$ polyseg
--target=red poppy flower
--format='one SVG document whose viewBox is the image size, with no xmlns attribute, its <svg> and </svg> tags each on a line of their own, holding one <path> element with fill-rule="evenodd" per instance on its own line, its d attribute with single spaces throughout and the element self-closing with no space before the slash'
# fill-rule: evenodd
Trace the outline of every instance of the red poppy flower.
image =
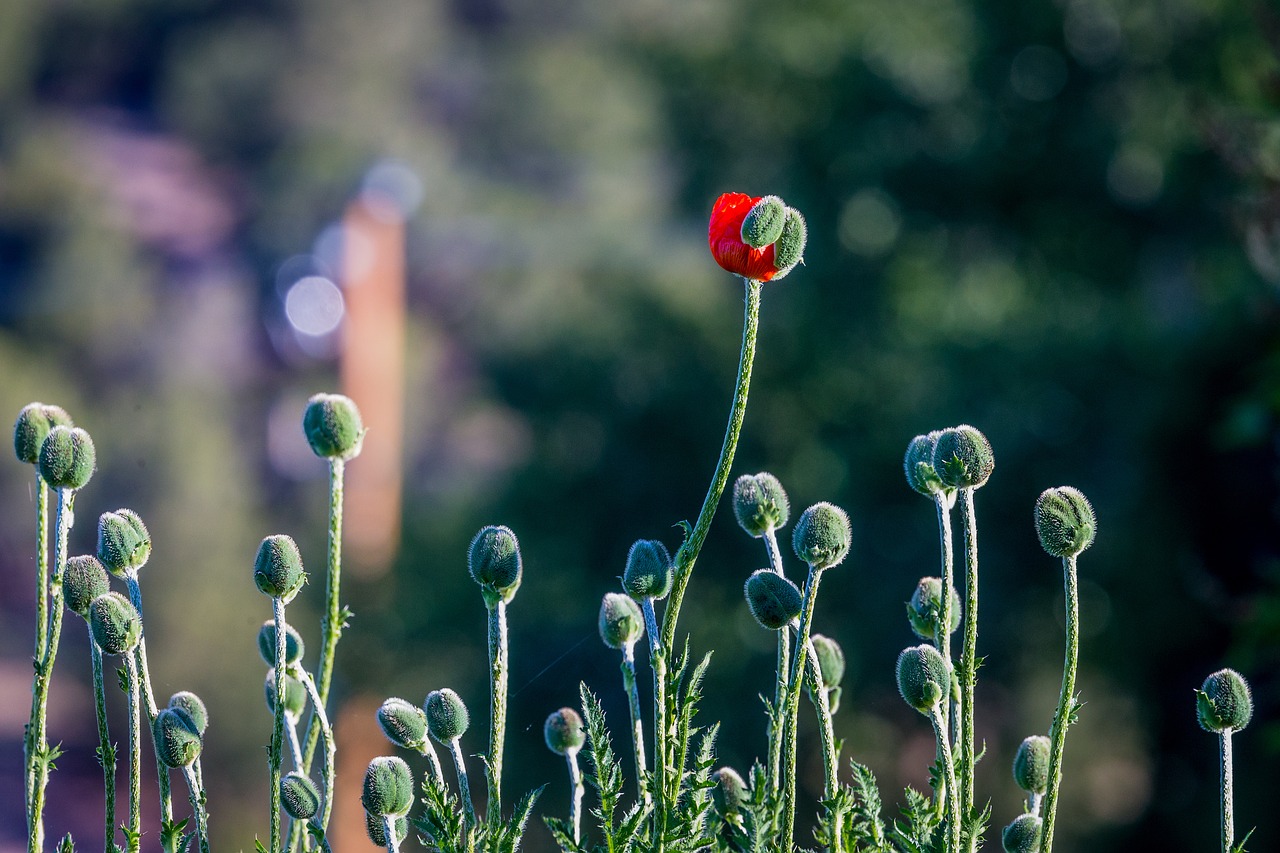
<svg viewBox="0 0 1280 853">
<path fill-rule="evenodd" d="M 779 271 L 775 263 L 775 248 L 773 243 L 761 249 L 752 248 L 742 240 L 742 227 L 746 216 L 761 197 L 752 197 L 744 193 L 725 193 L 720 196 L 713 207 L 709 223 L 708 242 L 711 253 L 718 264 L 725 270 L 749 279 L 765 282 L 773 278 Z"/>
</svg>

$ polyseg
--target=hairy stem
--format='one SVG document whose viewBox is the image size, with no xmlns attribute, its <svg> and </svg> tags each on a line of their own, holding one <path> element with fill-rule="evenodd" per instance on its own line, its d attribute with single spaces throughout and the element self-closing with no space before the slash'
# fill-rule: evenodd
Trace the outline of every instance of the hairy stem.
<svg viewBox="0 0 1280 853">
<path fill-rule="evenodd" d="M 282 848 L 281 825 L 281 798 L 280 785 L 285 735 L 286 639 L 285 605 L 279 597 L 272 597 L 276 644 L 274 672 L 275 683 L 274 718 L 273 731 L 269 749 L 270 797 L 270 849 L 271 853 L 280 853 Z"/>
<path fill-rule="evenodd" d="M 652 801 L 649 786 L 648 773 L 643 734 L 643 724 L 637 682 L 633 643 L 624 644 L 622 651 L 623 657 L 621 666 L 624 688 L 627 694 L 631 721 L 631 730 L 635 760 L 638 792 L 647 805 Z"/>
<path fill-rule="evenodd" d="M 646 633 L 650 640 L 650 666 L 653 673 L 654 731 L 654 745 L 655 767 L 652 788 L 655 800 L 654 837 L 653 842 L 658 853 L 665 849 L 665 837 L 668 802 L 668 776 L 671 772 L 669 765 L 670 754 L 667 743 L 668 733 L 666 690 L 666 651 L 660 639 L 652 598 L 644 598 L 641 603 L 646 625 Z"/>
<path fill-rule="evenodd" d="M 116 771 L 115 749 L 111 743 L 109 734 L 104 681 L 102 653 L 94 639 L 91 626 L 89 632 L 89 641 L 98 735 L 99 736 L 98 757 L 104 772 L 105 812 L 105 836 L 107 853 L 111 852 L 111 840 L 114 834 L 116 795 L 115 775 Z"/>
<path fill-rule="evenodd" d="M 948 700 L 944 697 L 929 715 L 934 728 L 936 739 L 941 753 L 946 789 L 949 793 L 958 791 L 949 736 L 940 707 Z M 953 794 L 946 798 L 948 807 L 947 844 L 946 850 L 950 853 L 959 853 L 961 846 L 961 805 L 958 797 Z"/>
<path fill-rule="evenodd" d="M 141 819 L 141 692 L 137 665 L 132 655 L 126 652 L 123 656 L 128 671 L 130 716 L 130 805 L 128 853 L 137 853 L 140 849 Z"/>
<path fill-rule="evenodd" d="M 450 752 L 455 765 L 458 781 L 460 798 L 464 808 L 464 814 L 467 827 L 474 827 L 477 822 L 466 769 L 464 756 L 461 749 L 459 737 L 449 741 Z"/>
<path fill-rule="evenodd" d="M 773 718 L 770 722 L 769 736 L 769 773 L 771 788 L 775 795 L 779 791 L 781 783 L 781 760 L 785 726 L 782 722 L 785 718 L 784 708 L 787 694 L 787 685 L 790 668 L 790 630 L 784 629 L 777 632 L 776 676 Z M 770 526 L 763 537 L 772 570 L 781 577 L 786 577 L 775 530 Z"/>
<path fill-rule="evenodd" d="M 488 611 L 488 645 L 490 668 L 491 728 L 490 726 L 487 819 L 494 827 L 501 821 L 501 786 L 508 690 L 508 638 L 505 602 L 500 599 Z"/>
<path fill-rule="evenodd" d="M 195 819 L 196 831 L 201 853 L 209 853 L 206 799 L 200 780 L 200 772 L 197 758 L 197 762 L 182 768 L 188 789 L 190 801 Z"/>
<path fill-rule="evenodd" d="M 1050 732 L 1051 746 L 1048 783 L 1043 803 L 1043 818 L 1040 849 L 1042 853 L 1051 853 L 1066 734 L 1073 715 L 1076 670 L 1077 666 L 1079 624 L 1076 556 L 1063 557 L 1066 600 L 1066 635 L 1064 669 L 1059 701 Z"/>
<path fill-rule="evenodd" d="M 320 702 L 313 704 L 313 712 L 308 725 L 302 772 L 309 773 L 320 732 L 316 708 L 327 707 L 337 644 L 345 626 L 340 600 L 342 527 L 343 523 L 344 459 L 329 458 L 329 489 L 326 606 L 321 625 L 322 643 L 317 666 L 317 684 Z"/>
<path fill-rule="evenodd" d="M 807 673 L 810 683 L 810 694 L 817 714 L 824 761 L 824 800 L 831 801 L 837 796 L 839 789 L 839 756 L 833 726 L 833 721 L 828 692 L 823 685 L 821 670 L 813 643 L 810 639 L 806 645 Z M 833 849 L 838 849 L 842 828 L 842 812 L 836 810 L 832 813 L 833 841 Z M 780 633 L 788 633 L 786 629 Z"/>
<path fill-rule="evenodd" d="M 961 745 L 959 791 L 961 813 L 967 815 L 972 811 L 974 799 L 975 743 L 975 691 L 977 664 L 978 609 L 978 547 L 973 487 L 959 490 L 964 511 L 963 515 L 966 571 L 966 601 L 964 613 L 964 645 L 959 674 L 961 694 L 960 710 L 961 718 Z M 949 601 L 950 591 L 944 579 L 943 600 Z"/>
<path fill-rule="evenodd" d="M 389 815 L 383 815 L 382 817 L 387 853 L 398 853 L 399 847 L 399 840 L 395 833 L 395 826 L 396 820 L 395 816 Z"/>
<path fill-rule="evenodd" d="M 49 490 L 39 472 L 39 468 L 35 466 L 36 492 L 37 580 L 35 650 L 33 660 L 37 666 L 33 677 L 31 717 L 24 736 L 24 789 L 28 836 L 34 842 L 36 828 L 33 823 L 33 799 L 36 776 L 36 719 L 39 712 L 37 697 L 41 678 L 40 667 L 45 659 L 49 636 L 48 608 L 50 595 L 48 565 L 48 501 Z"/>
<path fill-rule="evenodd" d="M 137 665 L 140 676 L 140 692 L 149 730 L 153 727 L 159 711 L 152 688 L 146 648 L 146 622 L 143 618 L 143 632 L 139 642 L 132 654 Z M 157 755 L 156 762 L 160 808 L 160 817 L 162 824 L 172 823 L 173 817 L 171 786 L 169 769 Z M 140 617 L 143 617 L 142 598 L 138 576 L 135 569 L 128 569 L 125 574 L 125 578 L 130 600 Z M 176 853 L 171 844 L 165 844 L 166 853 Z"/>
<path fill-rule="evenodd" d="M 797 779 L 797 737 L 799 700 L 808 652 L 811 646 L 810 638 L 814 605 L 822 571 L 811 566 L 805 589 L 804 604 L 798 631 L 795 656 L 791 669 L 785 718 L 786 736 L 786 767 L 787 783 L 784 791 L 783 810 L 784 820 L 782 849 L 789 852 L 793 847 Z"/>
<path fill-rule="evenodd" d="M 1228 729 L 1220 733 L 1220 769 L 1221 791 L 1221 829 L 1223 853 L 1231 853 L 1234 842 L 1233 792 L 1232 741 L 1232 730 Z"/>
<path fill-rule="evenodd" d="M 577 749 L 572 749 L 565 753 L 572 789 L 572 797 L 570 806 L 569 819 L 572 827 L 573 839 L 575 843 L 580 843 L 580 829 L 582 805 L 584 794 L 584 788 L 582 776 L 577 759 Z"/>
<path fill-rule="evenodd" d="M 302 683 L 307 693 L 313 708 L 325 746 L 322 779 L 324 795 L 324 803 L 320 820 L 320 828 L 327 833 L 333 806 L 333 795 L 336 778 L 335 762 L 336 758 L 336 741 L 323 704 L 319 700 L 318 690 L 313 679 L 299 664 L 294 664 L 290 669 L 290 674 Z M 442 774 L 433 748 L 428 743 L 427 747 L 437 779 L 443 783 Z"/>
</svg>

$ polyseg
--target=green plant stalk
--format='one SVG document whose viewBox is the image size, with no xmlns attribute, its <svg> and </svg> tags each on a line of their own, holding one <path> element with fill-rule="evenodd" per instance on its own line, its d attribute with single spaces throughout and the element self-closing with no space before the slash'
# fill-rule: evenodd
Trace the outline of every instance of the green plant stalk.
<svg viewBox="0 0 1280 853">
<path fill-rule="evenodd" d="M 636 768 L 638 792 L 647 806 L 653 800 L 649 788 L 648 772 L 643 735 L 643 724 L 637 682 L 633 642 L 623 645 L 622 652 L 623 657 L 621 668 L 624 687 L 627 693 L 631 722 L 631 730 Z"/>
<path fill-rule="evenodd" d="M 939 629 L 935 635 L 935 645 L 941 653 L 948 672 L 952 672 L 952 661 L 950 635 L 950 624 L 952 617 L 952 605 L 950 592 L 954 585 L 954 569 L 953 538 L 950 512 L 951 506 L 946 496 L 940 493 L 934 497 L 938 515 L 941 556 L 941 574 L 942 596 Z M 949 690 L 948 695 L 944 700 L 942 710 L 945 729 L 950 733 L 951 719 L 951 698 Z"/>
<path fill-rule="evenodd" d="M 286 652 L 285 605 L 279 597 L 272 597 L 276 644 L 275 665 L 274 669 L 275 677 L 274 726 L 269 751 L 270 788 L 271 792 L 270 811 L 271 828 L 270 833 L 270 853 L 280 853 L 282 848 L 281 827 L 281 795 L 280 790 L 283 744 L 285 737 L 285 706 L 286 668 L 285 664 Z"/>
<path fill-rule="evenodd" d="M 39 665 L 44 661 L 48 640 L 48 601 L 50 593 L 48 571 L 48 488 L 39 472 L 39 467 L 35 466 L 37 504 L 36 509 L 37 544 L 37 583 L 35 649 L 33 661 L 37 666 L 33 679 L 31 717 L 24 736 L 24 803 L 26 812 L 28 837 L 33 837 L 33 797 L 36 777 L 35 748 L 35 729 L 38 706 L 36 698 L 40 677 Z"/>
<path fill-rule="evenodd" d="M 383 815 L 382 817 L 386 846 L 388 853 L 398 853 L 399 847 L 399 840 L 394 833 L 396 820 L 394 816 L 390 815 Z"/>
<path fill-rule="evenodd" d="M 839 790 L 839 756 L 834 731 L 828 691 L 823 686 L 821 671 L 815 648 L 810 638 L 806 647 L 807 673 L 811 683 L 811 696 L 818 718 L 820 736 L 824 760 L 824 800 L 829 802 L 835 800 Z M 835 809 L 832 813 L 833 839 L 841 839 L 843 813 Z M 834 846 L 838 847 L 838 840 Z"/>
<path fill-rule="evenodd" d="M 337 646 L 345 623 L 340 603 L 342 529 L 345 461 L 335 457 L 329 459 L 329 521 L 327 554 L 326 607 L 321 623 L 322 643 L 318 661 L 316 682 L 321 702 L 316 707 L 327 707 Z M 319 723 L 314 711 L 308 726 L 302 773 L 309 773 L 319 738 Z"/>
<path fill-rule="evenodd" d="M 326 834 L 330 822 L 333 805 L 333 795 L 336 777 L 335 763 L 336 757 L 336 741 L 323 704 L 319 700 L 318 690 L 313 679 L 299 664 L 294 664 L 290 669 L 290 674 L 302 683 L 311 701 L 325 747 L 323 773 L 322 778 L 324 794 L 324 803 L 320 821 L 320 827 Z M 437 777 L 442 783 L 442 775 L 433 748 L 429 754 Z"/>
<path fill-rule="evenodd" d="M 1221 823 L 1222 849 L 1224 853 L 1231 853 L 1234 843 L 1233 799 L 1232 730 L 1228 729 L 1220 733 Z"/>
<path fill-rule="evenodd" d="M 1066 633 L 1064 671 L 1059 701 L 1050 731 L 1051 747 L 1047 788 L 1042 805 L 1044 814 L 1042 823 L 1040 853 L 1051 853 L 1066 734 L 1071 721 L 1073 709 L 1079 638 L 1079 621 L 1076 556 L 1063 557 L 1066 604 Z"/>
<path fill-rule="evenodd" d="M 319 837 L 319 844 L 323 853 L 332 853 L 331 847 L 327 839 L 327 836 L 317 820 L 313 818 L 310 822 L 310 826 L 315 830 Z"/>
<path fill-rule="evenodd" d="M 953 792 L 957 790 L 953 756 L 951 750 L 949 736 L 941 708 L 948 700 L 944 697 L 929 715 L 942 758 L 946 790 Z M 947 830 L 947 853 L 959 853 L 961 846 L 961 804 L 956 796 L 946 797 L 949 811 Z"/>
<path fill-rule="evenodd" d="M 115 821 L 116 789 L 115 781 L 116 765 L 115 750 L 110 741 L 103 676 L 103 664 L 102 653 L 93 636 L 91 627 L 89 627 L 89 642 L 99 744 L 98 751 L 99 760 L 104 772 L 106 852 L 110 853 Z"/>
<path fill-rule="evenodd" d="M 654 796 L 654 835 L 653 842 L 656 853 L 661 853 L 665 848 L 665 833 L 668 808 L 668 777 L 671 773 L 670 764 L 671 755 L 667 742 L 671 737 L 668 729 L 666 691 L 666 652 L 661 641 L 652 597 L 642 599 L 641 605 L 646 624 L 646 632 L 649 637 L 650 666 L 653 673 L 654 689 L 654 745 L 655 767 L 652 788 Z"/>
<path fill-rule="evenodd" d="M 584 794 L 584 785 L 577 758 L 577 749 L 565 752 L 572 791 L 569 818 L 572 829 L 572 836 L 575 843 L 580 843 L 580 829 L 582 805 Z"/>
<path fill-rule="evenodd" d="M 149 730 L 154 728 L 154 724 L 159 712 L 151 684 L 146 647 L 145 628 L 139 579 L 135 569 L 127 569 L 125 575 L 126 584 L 130 600 L 143 622 L 143 634 L 132 654 L 135 659 L 140 676 L 140 690 Z M 157 754 L 156 761 L 160 807 L 160 819 L 163 825 L 170 824 L 173 820 L 172 797 L 169 769 Z M 165 844 L 166 853 L 177 853 L 171 845 Z"/>
<path fill-rule="evenodd" d="M 488 610 L 488 646 L 490 669 L 491 727 L 490 725 L 487 819 L 489 824 L 496 827 L 501 822 L 501 786 L 508 692 L 508 637 L 506 613 L 506 603 L 499 598 Z"/>
<path fill-rule="evenodd" d="M 289 746 L 292 763 L 295 769 L 301 766 L 302 760 L 302 752 L 297 730 L 299 719 L 290 714 L 286 713 L 285 724 L 285 733 Z"/>
<path fill-rule="evenodd" d="M 786 768 L 787 782 L 784 791 L 783 809 L 784 821 L 782 850 L 791 851 L 793 846 L 797 781 L 797 737 L 799 702 L 805 666 L 811 644 L 810 639 L 814 606 L 822 571 L 811 566 L 805 588 L 804 605 L 799 626 L 795 654 L 791 670 L 785 720 L 786 732 Z"/>
<path fill-rule="evenodd" d="M 450 752 L 454 762 L 457 774 L 460 796 L 464 809 L 464 815 L 468 829 L 474 827 L 477 822 L 466 769 L 464 756 L 461 749 L 459 737 L 449 741 Z"/>
<path fill-rule="evenodd" d="M 959 673 L 961 693 L 960 713 L 961 717 L 961 744 L 959 793 L 961 814 L 966 815 L 972 811 L 974 799 L 975 743 L 975 691 L 977 664 L 978 608 L 978 549 L 973 487 L 959 490 L 964 512 L 963 516 L 966 564 L 966 601 L 964 613 L 964 646 Z M 950 593 L 944 581 L 942 598 L 949 601 Z"/>
<path fill-rule="evenodd" d="M 139 674 L 133 655 L 127 653 L 123 656 L 127 669 L 129 682 L 128 699 L 130 707 L 130 804 L 128 853 L 139 853 L 141 830 L 141 704 Z"/>
<path fill-rule="evenodd" d="M 769 772 L 771 789 L 776 796 L 781 786 L 781 758 L 785 727 L 780 721 L 784 719 L 783 712 L 787 690 L 787 683 L 790 667 L 790 631 L 785 628 L 777 632 L 777 646 L 774 712 L 769 731 Z M 763 537 L 772 570 L 781 577 L 786 577 L 775 530 L 770 526 Z"/>
<path fill-rule="evenodd" d="M 444 783 L 443 770 L 437 754 L 433 746 L 430 742 L 429 738 L 425 738 L 419 747 L 419 753 L 428 759 L 432 774 L 443 789 Z"/>
<path fill-rule="evenodd" d="M 205 805 L 206 797 L 201 785 L 197 759 L 197 763 L 181 768 L 188 787 L 189 797 L 196 825 L 196 831 L 201 853 L 209 853 L 207 814 Z"/>
<path fill-rule="evenodd" d="M 745 413 L 758 332 L 762 282 L 744 278 L 746 293 L 743 336 L 734 398 L 718 462 L 696 523 L 676 554 L 673 588 L 663 617 L 662 646 L 669 651 L 673 649 L 676 626 L 685 590 L 698 555 L 708 532 L 718 504 L 728 480 Z"/>
</svg>

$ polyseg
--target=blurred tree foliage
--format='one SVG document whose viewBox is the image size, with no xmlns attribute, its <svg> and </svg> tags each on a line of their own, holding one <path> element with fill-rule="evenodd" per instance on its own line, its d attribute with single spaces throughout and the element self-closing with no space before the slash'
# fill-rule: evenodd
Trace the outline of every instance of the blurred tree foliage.
<svg viewBox="0 0 1280 853">
<path fill-rule="evenodd" d="M 127 504 L 147 518 L 157 542 L 145 583 L 158 694 L 192 688 L 208 698 L 214 723 L 207 755 L 216 847 L 247 849 L 264 824 L 260 749 L 267 736 L 253 636 L 268 611 L 247 580 L 258 538 L 286 530 L 319 566 L 323 535 L 321 467 L 280 468 L 271 446 L 302 437 L 288 417 L 309 392 L 333 387 L 333 363 L 296 345 L 282 319 L 282 266 L 295 254 L 327 255 L 326 231 L 373 164 L 392 157 L 421 181 L 422 202 L 410 225 L 409 482 L 402 554 L 391 578 L 347 586 L 356 617 L 339 653 L 342 694 L 421 696 L 452 685 L 484 716 L 483 604 L 465 572 L 466 542 L 486 522 L 513 526 L 525 546 L 526 582 L 514 604 L 509 791 L 552 781 L 542 808 L 560 810 L 564 783 L 536 728 L 587 679 L 621 721 L 614 660 L 595 638 L 594 615 L 636 537 L 679 541 L 673 524 L 696 513 L 721 439 L 740 331 L 739 286 L 713 266 L 702 245 L 706 214 L 719 191 L 777 192 L 810 219 L 807 265 L 767 291 L 754 389 L 737 470 L 777 473 L 797 508 L 832 499 L 855 516 L 855 553 L 822 592 L 817 628 L 843 643 L 851 668 L 837 725 L 847 753 L 874 766 L 887 788 L 924 783 L 931 735 L 893 694 L 892 660 L 911 639 L 901 608 L 919 576 L 937 572 L 932 510 L 903 484 L 899 461 L 911 435 L 963 421 L 983 428 L 996 449 L 997 473 L 981 494 L 985 761 L 978 773 L 1002 826 L 1019 808 L 1007 761 L 1022 736 L 1048 728 L 1061 656 L 1058 567 L 1036 547 L 1030 505 L 1043 487 L 1072 483 L 1097 504 L 1099 543 L 1084 556 L 1084 713 L 1070 745 L 1060 840 L 1072 850 L 1177 849 L 1214 836 L 1217 782 L 1212 739 L 1196 729 L 1191 691 L 1209 671 L 1232 664 L 1252 678 L 1261 711 L 1239 742 L 1237 819 L 1266 850 L 1280 838 L 1264 797 L 1280 744 L 1280 579 L 1276 437 L 1280 413 L 1280 16 L 1253 0 L 820 0 L 800 5 L 741 0 L 452 0 L 70 0 L 0 5 L 0 399 L 10 413 L 32 398 L 65 404 L 98 441 L 101 472 L 81 499 L 82 518 Z M 723 719 L 721 757 L 743 770 L 760 751 L 772 653 L 745 611 L 739 586 L 764 559 L 723 512 L 703 554 L 683 621 L 697 650 L 716 649 L 704 719 Z M 3 465 L 2 652 L 17 697 L 28 674 L 30 506 L 21 470 Z M 67 755 L 54 782 L 94 770 L 85 699 L 64 698 Z M 17 838 L 17 773 L 5 772 L 1 840 Z M 3 767 L 19 767 L 21 729 L 3 730 Z M 92 525 L 82 520 L 72 549 L 91 548 Z M 534 827 L 527 849 L 546 849 L 546 833 Z"/>
</svg>

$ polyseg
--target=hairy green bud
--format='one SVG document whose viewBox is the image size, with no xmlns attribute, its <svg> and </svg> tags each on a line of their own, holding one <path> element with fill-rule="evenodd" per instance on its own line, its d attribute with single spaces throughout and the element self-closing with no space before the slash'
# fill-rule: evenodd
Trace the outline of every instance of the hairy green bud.
<svg viewBox="0 0 1280 853">
<path fill-rule="evenodd" d="M 33 402 L 24 407 L 19 414 L 14 426 L 14 442 L 15 452 L 19 461 L 31 464 L 38 464 L 41 447 L 50 430 L 56 426 L 73 426 L 71 418 L 61 407 L 37 402 Z"/>
<path fill-rule="evenodd" d="M 1044 794 L 1047 789 L 1049 771 L 1051 743 L 1047 737 L 1040 735 L 1033 735 L 1024 739 L 1018 747 L 1013 763 L 1012 771 L 1015 782 L 1021 789 L 1029 793 Z"/>
<path fill-rule="evenodd" d="M 845 673 L 846 666 L 845 657 L 842 649 L 836 641 L 822 634 L 812 634 L 811 639 L 819 667 L 823 689 L 831 690 L 838 687 Z"/>
<path fill-rule="evenodd" d="M 403 699 L 392 697 L 384 701 L 376 713 L 377 721 L 384 734 L 391 743 L 402 748 L 418 750 L 427 739 L 427 719 L 423 709 Z"/>
<path fill-rule="evenodd" d="M 763 628 L 776 631 L 784 629 L 792 620 L 798 617 L 803 607 L 803 596 L 794 583 L 769 569 L 759 569 L 749 576 L 744 586 L 744 594 L 752 615 Z"/>
<path fill-rule="evenodd" d="M 388 843 L 383 822 L 383 817 L 366 811 L 366 828 L 369 839 L 377 846 L 385 849 Z M 397 816 L 392 821 L 395 844 L 398 844 L 406 838 L 408 831 L 408 822 L 406 816 Z"/>
<path fill-rule="evenodd" d="M 157 757 L 169 768 L 187 767 L 194 763 L 199 756 L 202 748 L 202 740 L 198 727 L 183 708 L 168 707 L 159 711 L 153 722 L 152 730 Z"/>
<path fill-rule="evenodd" d="M 471 542 L 468 557 L 468 567 L 471 577 L 486 591 L 486 603 L 491 606 L 499 599 L 508 603 L 514 596 L 522 580 L 522 560 L 518 540 L 514 533 L 507 527 L 490 525 L 480 530 Z M 495 600 L 490 604 L 490 596 Z M 494 595 L 488 594 L 491 589 Z"/>
<path fill-rule="evenodd" d="M 1238 731 L 1244 728 L 1252 718 L 1253 706 L 1250 689 L 1244 677 L 1233 669 L 1222 669 L 1208 676 L 1196 694 L 1197 717 L 1201 727 L 1210 732 L 1222 733 Z"/>
<path fill-rule="evenodd" d="M 1002 845 L 1006 853 L 1037 853 L 1041 850 L 1040 839 L 1042 821 L 1040 817 L 1034 814 L 1028 813 L 1019 816 L 1002 831 Z"/>
<path fill-rule="evenodd" d="M 764 537 L 770 530 L 776 530 L 785 526 L 789 518 L 789 502 L 784 489 L 776 477 L 766 472 L 761 472 L 753 475 L 748 474 L 740 476 L 735 482 L 733 490 L 733 507 L 735 516 L 742 529 L 754 538 Z"/>
<path fill-rule="evenodd" d="M 776 281 L 786 276 L 797 265 L 802 263 L 804 250 L 807 242 L 807 228 L 803 216 L 793 208 L 788 207 L 781 235 L 774 245 L 775 255 L 775 266 L 779 269 L 772 280 Z"/>
<path fill-rule="evenodd" d="M 640 606 L 630 597 L 623 593 L 605 593 L 600 609 L 598 625 L 601 638 L 605 644 L 611 648 L 618 649 L 635 644 L 644 634 L 644 618 Z"/>
<path fill-rule="evenodd" d="M 1052 556 L 1065 557 L 1077 556 L 1091 545 L 1096 535 L 1096 517 L 1092 506 L 1082 493 L 1069 486 L 1046 489 L 1037 499 L 1034 512 L 1036 530 L 1044 550 Z"/>
<path fill-rule="evenodd" d="M 298 772 L 294 771 L 285 775 L 281 781 L 281 803 L 286 813 L 295 820 L 308 821 L 320 811 L 320 797 L 317 789 L 310 779 Z"/>
<path fill-rule="evenodd" d="M 87 432 L 80 428 L 56 425 L 50 429 L 41 446 L 39 456 L 39 467 L 41 476 L 52 488 L 77 490 L 84 487 L 93 475 L 96 462 L 96 455 L 93 441 Z"/>
<path fill-rule="evenodd" d="M 89 608 L 93 600 L 109 591 L 109 580 L 106 570 L 98 560 L 91 555 L 81 555 L 69 558 L 66 563 L 63 575 L 63 590 L 65 603 L 68 609 L 84 618 L 88 619 Z"/>
<path fill-rule="evenodd" d="M 841 508 L 826 502 L 821 502 L 810 507 L 802 514 L 795 527 L 792 541 L 795 554 L 813 569 L 822 570 L 835 566 L 844 560 L 851 546 L 851 528 L 848 514 Z"/>
<path fill-rule="evenodd" d="M 424 704 L 428 730 L 432 738 L 445 745 L 461 737 L 467 731 L 470 722 L 467 708 L 456 692 L 449 688 L 445 688 L 429 693 Z"/>
<path fill-rule="evenodd" d="M 274 620 L 266 620 L 260 628 L 257 640 L 261 657 L 267 665 L 274 667 L 276 662 L 277 642 L 276 630 Z M 305 651 L 305 647 L 302 637 L 292 626 L 285 623 L 285 666 L 291 666 L 300 662 Z"/>
<path fill-rule="evenodd" d="M 726 766 L 715 771 L 712 775 L 712 780 L 716 783 L 711 790 L 713 805 L 718 815 L 722 818 L 728 817 L 735 814 L 750 801 L 750 792 L 745 782 L 739 773 L 732 768 Z"/>
<path fill-rule="evenodd" d="M 167 707 L 180 709 L 184 711 L 194 724 L 198 734 L 202 737 L 208 727 L 208 713 L 204 702 L 195 694 L 189 691 L 181 691 L 171 695 Z"/>
<path fill-rule="evenodd" d="M 150 555 L 152 544 L 149 532 L 137 513 L 130 509 L 123 508 L 113 512 L 105 512 L 100 516 L 98 525 L 97 556 L 107 570 L 119 577 L 124 577 L 144 566 Z"/>
<path fill-rule="evenodd" d="M 357 407 L 351 399 L 343 395 L 322 393 L 310 397 L 304 414 L 303 427 L 309 444 L 316 455 L 325 458 L 352 459 L 360 453 L 366 432 Z"/>
<path fill-rule="evenodd" d="M 413 802 L 414 789 L 412 773 L 404 760 L 395 756 L 380 756 L 374 758 L 368 766 L 364 779 L 361 798 L 362 804 L 368 813 L 379 816 L 393 815 L 398 816 L 408 814 Z"/>
<path fill-rule="evenodd" d="M 651 598 L 661 600 L 668 595 L 672 587 L 674 566 L 668 551 L 663 543 L 657 540 L 638 540 L 631 546 L 622 580 L 623 589 L 635 599 Z"/>
<path fill-rule="evenodd" d="M 742 241 L 752 248 L 761 249 L 774 243 L 781 237 L 786 216 L 786 206 L 778 196 L 765 196 L 757 201 L 748 212 L 743 221 L 740 234 Z"/>
<path fill-rule="evenodd" d="M 89 607 L 89 621 L 95 641 L 104 654 L 118 655 L 130 652 L 138 645 L 142 635 L 142 620 L 138 612 L 127 598 L 116 592 L 107 592 L 94 599 Z"/>
<path fill-rule="evenodd" d="M 933 431 L 927 434 L 918 435 L 910 441 L 904 459 L 904 472 L 909 486 L 920 494 L 933 498 L 937 493 L 947 491 L 947 487 L 943 483 L 934 467 L 933 463 L 936 446 L 940 431 Z"/>
<path fill-rule="evenodd" d="M 950 676 L 946 664 L 938 650 L 931 645 L 924 644 L 903 650 L 898 659 L 896 671 L 898 687 L 901 695 L 907 704 L 924 714 L 929 715 L 941 700 L 949 694 Z"/>
<path fill-rule="evenodd" d="M 994 468 L 994 456 L 989 440 L 977 429 L 969 425 L 962 425 L 941 431 L 936 437 L 932 466 L 944 486 L 952 489 L 977 488 L 986 483 Z"/>
<path fill-rule="evenodd" d="M 585 743 L 586 736 L 581 716 L 572 708 L 564 707 L 549 715 L 544 724 L 544 739 L 549 749 L 558 754 L 564 755 L 578 752 Z"/>
<path fill-rule="evenodd" d="M 942 614 L 942 583 L 939 577 L 925 577 L 920 579 L 911 598 L 906 605 L 908 618 L 913 632 L 922 639 L 933 641 L 936 637 Z M 947 633 L 955 633 L 961 621 L 961 602 L 957 591 L 951 587 L 950 622 Z"/>
<path fill-rule="evenodd" d="M 307 700 L 307 692 L 305 686 L 297 679 L 285 673 L 284 708 L 285 714 L 294 719 L 300 718 L 306 706 Z M 273 714 L 275 713 L 276 687 L 275 669 L 267 671 L 264 686 L 265 697 L 268 710 Z"/>
<path fill-rule="evenodd" d="M 274 598 L 279 598 L 285 603 L 291 600 L 306 582 L 307 578 L 297 546 L 293 539 L 286 535 L 278 534 L 263 538 L 255 561 L 254 582 L 262 593 Z"/>
</svg>

